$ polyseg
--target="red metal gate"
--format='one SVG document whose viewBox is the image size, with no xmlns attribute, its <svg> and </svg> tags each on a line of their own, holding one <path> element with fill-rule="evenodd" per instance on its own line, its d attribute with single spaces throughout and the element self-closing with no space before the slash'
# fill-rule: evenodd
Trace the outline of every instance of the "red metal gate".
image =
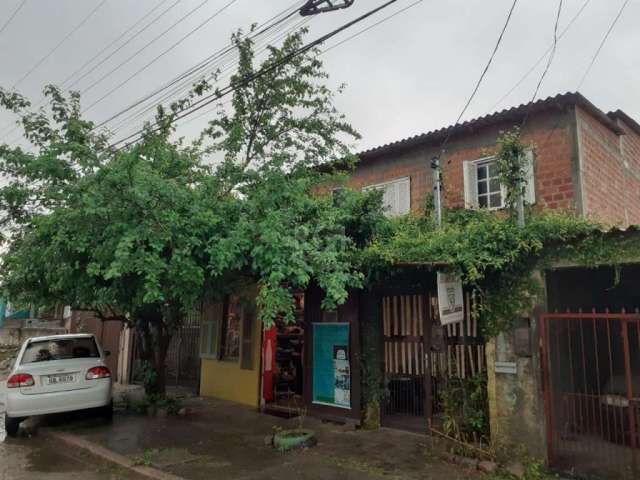
<svg viewBox="0 0 640 480">
<path fill-rule="evenodd" d="M 586 313 L 544 314 L 541 320 L 541 339 L 548 454 L 552 466 L 585 474 L 616 474 L 636 478 L 640 464 L 640 322 L 640 314 L 597 312 Z"/>
</svg>

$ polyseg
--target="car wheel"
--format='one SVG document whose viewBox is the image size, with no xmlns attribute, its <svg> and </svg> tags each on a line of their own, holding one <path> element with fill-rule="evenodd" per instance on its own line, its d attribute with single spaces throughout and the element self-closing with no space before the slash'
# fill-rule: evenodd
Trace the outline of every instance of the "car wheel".
<svg viewBox="0 0 640 480">
<path fill-rule="evenodd" d="M 14 418 L 5 416 L 5 429 L 8 436 L 13 437 L 17 436 L 20 424 L 23 419 L 21 418 Z"/>
</svg>

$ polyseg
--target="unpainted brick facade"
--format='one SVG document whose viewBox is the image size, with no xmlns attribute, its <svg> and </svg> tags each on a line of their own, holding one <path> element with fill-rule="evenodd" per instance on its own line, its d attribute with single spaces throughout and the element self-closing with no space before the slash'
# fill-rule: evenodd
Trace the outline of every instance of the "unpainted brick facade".
<svg viewBox="0 0 640 480">
<path fill-rule="evenodd" d="M 604 113 L 598 118 L 578 104 L 559 103 L 529 114 L 522 136 L 524 143 L 532 145 L 535 155 L 535 175 L 536 207 L 574 212 L 611 225 L 626 226 L 630 224 L 640 224 L 640 136 L 638 132 L 618 118 L 603 121 Z M 433 190 L 431 159 L 440 152 L 441 135 L 427 136 L 423 142 L 399 142 L 394 146 L 364 153 L 349 182 L 351 188 L 359 188 L 410 176 L 411 212 L 420 213 L 424 211 L 427 199 Z M 497 114 L 493 120 L 476 127 L 473 121 L 461 132 L 455 134 L 448 143 L 441 161 L 444 187 L 444 206 L 449 207 L 464 207 L 463 161 L 474 160 L 493 154 L 497 150 L 496 140 L 500 132 L 520 125 L 523 115 L 502 119 Z"/>
</svg>

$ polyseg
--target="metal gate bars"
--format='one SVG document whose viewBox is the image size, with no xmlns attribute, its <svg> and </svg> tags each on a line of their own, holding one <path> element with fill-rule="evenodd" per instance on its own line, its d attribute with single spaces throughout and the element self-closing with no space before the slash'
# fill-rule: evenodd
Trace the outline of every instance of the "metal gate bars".
<svg viewBox="0 0 640 480">
<path fill-rule="evenodd" d="M 543 380 L 548 456 L 551 465 L 566 470 L 574 470 L 584 474 L 613 474 L 634 477 L 640 469 L 640 314 L 594 312 L 542 314 L 540 328 L 542 355 Z"/>
</svg>

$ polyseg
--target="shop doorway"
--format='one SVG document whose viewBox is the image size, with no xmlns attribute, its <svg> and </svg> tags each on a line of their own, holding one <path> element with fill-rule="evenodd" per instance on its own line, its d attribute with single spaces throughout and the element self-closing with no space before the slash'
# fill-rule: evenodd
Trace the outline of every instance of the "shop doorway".
<svg viewBox="0 0 640 480">
<path fill-rule="evenodd" d="M 265 412 L 283 416 L 298 416 L 304 407 L 304 387 L 305 383 L 304 354 L 305 334 L 304 311 L 304 294 L 296 294 L 296 302 L 295 319 L 293 323 L 285 324 L 282 320 L 278 320 L 273 328 L 264 332 L 262 353 L 263 357 L 262 380 L 262 404 Z"/>
</svg>

